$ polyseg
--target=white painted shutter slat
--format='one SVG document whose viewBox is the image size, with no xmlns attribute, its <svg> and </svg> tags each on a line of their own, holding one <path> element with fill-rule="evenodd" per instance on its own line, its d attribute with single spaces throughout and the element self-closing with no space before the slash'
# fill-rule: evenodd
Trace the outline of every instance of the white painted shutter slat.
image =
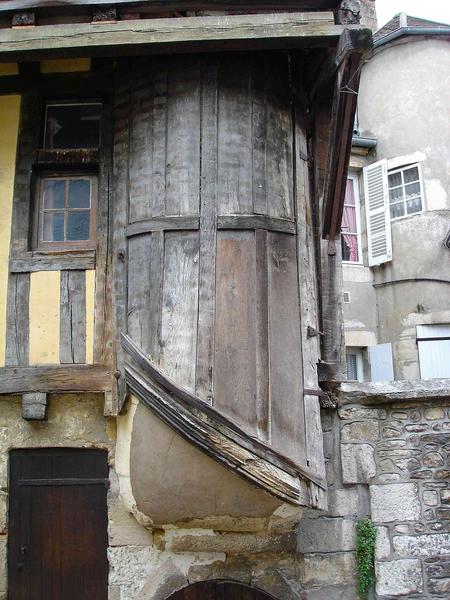
<svg viewBox="0 0 450 600">
<path fill-rule="evenodd" d="M 390 381 L 394 380 L 392 345 L 391 343 L 384 343 L 368 347 L 369 357 L 369 361 L 371 369 L 371 382 L 382 381 Z"/>
<path fill-rule="evenodd" d="M 368 258 L 369 266 L 375 266 L 392 260 L 392 248 L 389 206 L 388 184 L 387 169 L 387 160 L 382 160 L 363 168 L 364 178 L 366 216 L 368 243 Z"/>
</svg>

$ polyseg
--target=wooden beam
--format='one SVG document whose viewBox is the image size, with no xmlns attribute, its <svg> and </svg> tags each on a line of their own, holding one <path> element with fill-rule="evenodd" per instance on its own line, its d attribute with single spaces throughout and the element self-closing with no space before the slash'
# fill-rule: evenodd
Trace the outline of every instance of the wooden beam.
<svg viewBox="0 0 450 600">
<path fill-rule="evenodd" d="M 54 57 L 89 56 L 205 51 L 246 49 L 295 48 L 335 45 L 344 30 L 342 26 L 332 24 L 329 20 L 314 19 L 311 13 L 286 13 L 282 14 L 246 15 L 150 19 L 99 24 L 85 23 L 41 26 L 31 29 L 0 29 L 0 56 L 2 61 L 31 60 Z M 361 29 L 357 24 L 349 28 Z"/>
<path fill-rule="evenodd" d="M 60 95 L 63 88 L 65 94 L 73 95 L 78 97 L 95 96 L 110 91 L 113 84 L 111 74 L 103 73 L 80 72 L 78 73 L 39 74 L 33 78 L 28 77 L 22 74 L 16 75 L 4 76 L 0 77 L 0 94 L 23 94 L 31 92 L 42 93 L 46 95 Z M 2 59 L 0 55 L 0 63 Z"/>
<path fill-rule="evenodd" d="M 101 392 L 110 390 L 112 374 L 110 369 L 104 366 L 94 365 L 53 365 L 49 366 L 21 367 L 6 367 L 0 368 L 0 394 L 21 394 L 31 392 L 46 392 L 50 393 L 67 392 Z"/>
<path fill-rule="evenodd" d="M 296 234 L 296 228 L 295 221 L 262 215 L 222 215 L 217 217 L 217 229 L 259 229 L 278 232 Z"/>
<path fill-rule="evenodd" d="M 354 117 L 356 108 L 361 67 L 364 57 L 372 45 L 371 31 L 366 28 L 357 32 L 350 30 L 346 30 L 341 37 L 333 64 L 337 69 L 335 80 L 331 121 L 331 129 L 323 196 L 323 227 L 322 234 L 325 239 L 334 241 L 340 233 L 341 223 L 346 186 L 347 173 L 352 141 Z M 331 244 L 329 252 L 333 254 L 334 250 Z"/>
<path fill-rule="evenodd" d="M 48 270 L 52 271 L 57 270 L 85 270 L 94 269 L 96 265 L 96 255 L 95 251 L 91 251 L 85 254 L 74 254 L 42 255 L 43 256 L 30 254 L 21 258 L 16 258 L 10 259 L 9 268 L 11 273 L 27 273 Z"/>
<path fill-rule="evenodd" d="M 143 7 L 147 11 L 152 9 L 159 12 L 163 10 L 171 11 L 190 10 L 233 10 L 285 10 L 289 9 L 304 10 L 329 10 L 337 8 L 342 0 L 218 0 L 148 0 L 144 2 L 140 0 L 2 0 L 0 7 L 0 13 L 15 10 L 24 10 L 32 8 L 75 7 L 94 5 L 123 6 L 128 10 Z"/>
</svg>

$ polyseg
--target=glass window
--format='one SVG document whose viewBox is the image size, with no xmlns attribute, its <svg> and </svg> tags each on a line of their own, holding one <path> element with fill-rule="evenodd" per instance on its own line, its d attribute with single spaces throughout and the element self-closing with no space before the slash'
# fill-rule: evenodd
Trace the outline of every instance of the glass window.
<svg viewBox="0 0 450 600">
<path fill-rule="evenodd" d="M 356 176 L 350 176 L 347 180 L 346 192 L 345 196 L 342 221 L 341 230 L 342 260 L 348 262 L 361 263 L 359 213 L 359 207 L 358 182 Z"/>
<path fill-rule="evenodd" d="M 44 177 L 40 179 L 38 187 L 39 205 L 38 225 L 37 229 L 38 247 L 71 246 L 84 246 L 93 239 L 95 212 L 96 178 L 92 176 L 61 176 Z"/>
<path fill-rule="evenodd" d="M 419 165 L 414 165 L 391 171 L 388 174 L 389 199 L 391 219 L 395 219 L 422 211 L 422 195 L 419 169 Z"/>
<path fill-rule="evenodd" d="M 76 103 L 72 104 L 47 104 L 46 109 L 44 143 L 44 148 L 49 149 L 72 149 L 83 148 L 90 149 L 99 147 L 100 143 L 100 122 L 102 105 L 99 103 Z"/>
</svg>

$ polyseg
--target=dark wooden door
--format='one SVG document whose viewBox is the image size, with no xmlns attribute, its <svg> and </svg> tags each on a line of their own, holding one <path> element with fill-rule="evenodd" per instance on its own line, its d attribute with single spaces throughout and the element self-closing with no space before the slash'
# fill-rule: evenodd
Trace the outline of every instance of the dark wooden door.
<svg viewBox="0 0 450 600">
<path fill-rule="evenodd" d="M 38 450 L 13 450 L 10 455 L 9 553 L 8 558 L 9 580 L 9 600 L 106 600 L 108 568 L 107 557 L 107 514 L 106 499 L 108 476 L 107 455 L 105 451 L 78 449 L 42 449 Z"/>
<path fill-rule="evenodd" d="M 230 582 L 211 581 L 209 582 L 202 582 L 192 585 L 173 594 L 168 600 L 269 600 L 273 597 L 263 592 L 241 584 Z"/>
</svg>

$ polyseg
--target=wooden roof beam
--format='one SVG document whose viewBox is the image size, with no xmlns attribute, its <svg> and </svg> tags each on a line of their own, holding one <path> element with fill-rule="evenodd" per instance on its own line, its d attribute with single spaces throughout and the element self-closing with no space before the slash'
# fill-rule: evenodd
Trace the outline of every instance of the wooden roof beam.
<svg viewBox="0 0 450 600">
<path fill-rule="evenodd" d="M 331 23 L 328 16 L 314 13 L 284 13 L 276 14 L 240 15 L 212 17 L 199 17 L 148 19 L 110 23 L 88 23 L 38 26 L 28 29 L 0 29 L 0 61 L 33 60 L 48 58 L 66 57 L 130 55 L 138 54 L 203 51 L 325 47 L 335 45 L 345 28 Z M 355 30 L 364 29 L 357 25 L 346 26 Z"/>
</svg>

